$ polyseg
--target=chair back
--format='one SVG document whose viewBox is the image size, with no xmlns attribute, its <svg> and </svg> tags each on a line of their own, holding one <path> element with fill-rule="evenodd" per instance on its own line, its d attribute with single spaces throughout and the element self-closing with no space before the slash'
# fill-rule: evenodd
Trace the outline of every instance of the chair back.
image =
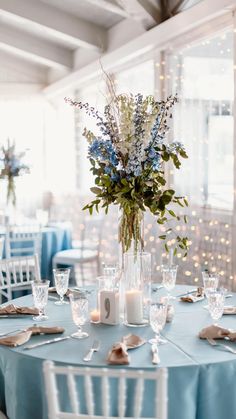
<svg viewBox="0 0 236 419">
<path fill-rule="evenodd" d="M 23 225 L 21 226 L 7 226 L 6 237 L 6 258 L 16 257 L 21 256 L 31 256 L 37 254 L 39 259 L 39 264 L 41 260 L 42 236 L 41 228 L 37 225 Z"/>
<path fill-rule="evenodd" d="M 153 371 L 98 368 L 63 366 L 55 366 L 53 362 L 49 361 L 45 361 L 43 365 L 49 414 L 49 419 L 98 419 L 125 418 L 127 406 L 130 401 L 127 392 L 131 380 L 135 380 L 134 393 L 134 397 L 132 400 L 132 419 L 141 418 L 144 399 L 145 382 L 151 380 L 155 389 L 155 398 L 153 401 L 155 412 L 153 418 L 163 419 L 167 419 L 167 369 L 163 368 Z M 65 376 L 67 385 L 67 390 L 70 408 L 68 413 L 61 409 L 60 397 L 60 393 L 57 386 L 58 376 Z M 112 416 L 110 410 L 111 405 L 110 400 L 110 394 L 111 386 L 114 385 L 114 380 L 117 380 L 117 387 L 115 384 L 118 393 L 117 398 L 117 416 Z M 96 381 L 97 388 L 101 389 L 101 414 L 96 416 L 94 399 L 95 391 L 95 383 L 94 379 L 101 381 Z M 83 404 L 86 405 L 81 408 L 81 396 L 79 399 L 78 386 L 78 380 L 81 376 L 81 384 L 83 387 L 81 390 Z"/>
<path fill-rule="evenodd" d="M 12 291 L 18 289 L 21 287 L 31 286 L 31 282 L 34 280 L 40 281 L 41 279 L 38 257 L 36 254 L 32 256 L 13 257 L 9 259 L 4 259 L 0 260 L 0 294 L 5 297 L 8 301 L 12 299 Z"/>
</svg>

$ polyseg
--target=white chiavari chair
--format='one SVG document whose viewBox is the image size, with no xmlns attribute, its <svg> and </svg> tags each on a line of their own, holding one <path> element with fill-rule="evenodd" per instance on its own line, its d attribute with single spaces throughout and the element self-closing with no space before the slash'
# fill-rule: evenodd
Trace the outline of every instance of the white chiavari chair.
<svg viewBox="0 0 236 419">
<path fill-rule="evenodd" d="M 53 362 L 49 361 L 45 361 L 43 366 L 49 415 L 48 419 L 101 419 L 124 418 L 127 406 L 130 401 L 127 397 L 128 380 L 135 380 L 135 392 L 132 406 L 133 412 L 132 419 L 141 418 L 143 404 L 144 402 L 144 394 L 145 382 L 151 380 L 155 389 L 155 398 L 153 401 L 155 412 L 153 418 L 163 419 L 167 419 L 167 369 L 161 368 L 155 371 L 122 369 L 92 368 L 85 367 L 59 366 L 55 366 Z M 67 385 L 71 413 L 64 412 L 60 406 L 60 393 L 57 386 L 57 380 L 59 376 L 65 376 Z M 118 379 L 118 385 L 117 406 L 118 416 L 110 416 L 110 388 L 111 382 Z M 100 377 L 100 384 L 97 384 L 101 390 L 101 415 L 97 416 L 95 411 L 93 378 Z M 83 401 L 86 414 L 81 413 L 81 400 L 78 393 L 76 379 L 82 376 L 83 390 L 82 388 Z"/>
<path fill-rule="evenodd" d="M 12 292 L 15 290 L 23 290 L 31 288 L 31 281 L 36 280 L 40 282 L 41 278 L 38 258 L 37 254 L 32 256 L 13 257 L 9 259 L 4 259 L 0 260 L 0 297 L 4 296 L 8 301 L 12 299 Z"/>
<path fill-rule="evenodd" d="M 25 256 L 31 256 L 37 254 L 39 259 L 39 264 L 41 259 L 42 237 L 42 233 L 39 225 L 33 225 L 9 226 L 7 226 L 6 233 L 6 239 L 5 243 L 6 251 L 6 258 L 16 257 L 24 255 Z"/>
<path fill-rule="evenodd" d="M 81 221 L 83 227 L 81 230 L 81 236 L 79 241 L 77 240 L 73 242 L 73 248 L 61 251 L 55 254 L 53 258 L 53 267 L 55 268 L 59 265 L 66 265 L 75 267 L 77 265 L 79 266 L 81 279 L 83 284 L 85 279 L 85 266 L 93 268 L 95 264 L 95 274 L 92 276 L 95 277 L 100 274 L 100 256 L 99 258 L 101 243 L 101 238 L 103 222 L 103 218 L 99 217 L 90 218 L 86 217 Z"/>
<path fill-rule="evenodd" d="M 4 237 L 0 237 L 0 259 L 2 259 L 3 255 L 4 246 L 5 238 Z"/>
</svg>

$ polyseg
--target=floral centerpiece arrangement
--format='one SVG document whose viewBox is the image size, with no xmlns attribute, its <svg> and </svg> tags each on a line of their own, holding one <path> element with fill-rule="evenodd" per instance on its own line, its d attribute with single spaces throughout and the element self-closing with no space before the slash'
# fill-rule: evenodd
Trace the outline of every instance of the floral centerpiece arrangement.
<svg viewBox="0 0 236 419">
<path fill-rule="evenodd" d="M 66 102 L 80 109 L 84 109 L 86 113 L 96 119 L 96 123 L 100 131 L 100 135 L 96 135 L 85 127 L 83 135 L 87 138 L 89 145 L 89 156 L 92 172 L 95 177 L 95 186 L 90 189 L 97 197 L 85 207 L 92 214 L 94 208 L 98 211 L 102 206 L 107 214 L 110 204 L 118 205 L 122 212 L 119 228 L 119 240 L 122 245 L 123 252 L 127 252 L 131 247 L 135 251 L 143 249 L 143 243 L 140 225 L 144 212 L 148 210 L 155 216 L 160 225 L 168 224 L 165 232 L 158 237 L 164 240 L 169 239 L 171 233 L 175 234 L 175 255 L 178 247 L 186 253 L 188 246 L 187 237 L 180 237 L 168 223 L 174 219 L 179 221 L 180 217 L 174 212 L 172 203 L 184 207 L 188 205 L 185 197 L 176 196 L 175 191 L 166 187 L 165 170 L 165 163 L 171 161 L 178 170 L 181 164 L 180 159 L 188 157 L 182 144 L 178 142 L 166 143 L 166 137 L 168 130 L 168 117 L 171 117 L 171 110 L 177 100 L 176 96 L 169 96 L 166 101 L 156 101 L 153 96 L 144 97 L 140 94 L 134 95 L 121 94 L 113 97 L 112 102 L 104 107 L 104 115 L 100 115 L 96 110 L 87 103 L 77 102 L 65 97 Z M 166 241 L 165 245 L 167 252 L 169 249 Z M 186 215 L 183 220 L 187 222 Z"/>
<path fill-rule="evenodd" d="M 15 142 L 11 143 L 9 139 L 8 139 L 6 147 L 2 145 L 0 152 L 0 160 L 1 164 L 0 175 L 0 179 L 7 179 L 7 203 L 12 202 L 14 206 L 16 203 L 15 182 L 15 178 L 21 175 L 29 172 L 29 167 L 21 161 L 25 155 L 25 151 L 21 152 L 16 152 Z"/>
</svg>

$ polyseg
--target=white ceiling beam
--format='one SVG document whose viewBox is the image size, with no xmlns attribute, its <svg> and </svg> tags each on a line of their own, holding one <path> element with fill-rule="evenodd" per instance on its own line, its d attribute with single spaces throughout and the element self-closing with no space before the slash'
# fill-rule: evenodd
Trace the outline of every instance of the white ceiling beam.
<svg viewBox="0 0 236 419">
<path fill-rule="evenodd" d="M 146 29 L 148 29 L 154 26 L 158 23 L 160 22 L 160 15 L 158 7 L 156 8 L 150 3 L 146 0 L 116 0 L 119 5 L 129 14 L 130 18 L 132 18 L 139 21 L 142 21 Z"/>
<path fill-rule="evenodd" d="M 108 12 L 121 16 L 125 18 L 129 18 L 130 16 L 128 12 L 122 8 L 105 0 L 83 0 L 87 3 L 89 3 L 98 7 Z"/>
<path fill-rule="evenodd" d="M 48 35 L 60 40 L 64 40 L 72 43 L 74 46 L 100 50 L 105 49 L 106 39 L 106 33 L 104 29 L 94 24 L 86 22 L 67 13 L 40 1 L 22 0 L 0 0 L 0 16 L 6 17 L 7 19 L 11 19 L 20 24 L 25 24 L 30 25 L 40 31 L 44 30 Z"/>
<path fill-rule="evenodd" d="M 33 37 L 29 34 L 15 28 L 13 30 L 8 26 L 1 23 L 0 28 L 0 49 L 7 51 L 30 60 L 30 61 L 37 62 L 50 67 L 64 67 L 73 68 L 73 55 L 72 51 L 46 41 L 39 38 Z"/>
<path fill-rule="evenodd" d="M 235 0 L 209 0 L 204 0 L 191 8 L 167 20 L 161 24 L 139 36 L 135 39 L 131 41 L 111 52 L 104 54 L 101 60 L 104 70 L 108 72 L 115 71 L 118 65 L 132 60 L 151 50 L 166 48 L 167 45 L 178 37 L 190 32 L 195 29 L 204 24 L 211 26 L 211 20 L 218 17 L 222 18 L 230 16 L 235 7 Z M 44 93 L 49 97 L 66 94 L 67 90 L 73 88 L 77 88 L 94 79 L 100 75 L 101 71 L 101 67 L 99 61 L 94 62 L 81 68 L 55 83 L 45 88 Z"/>
</svg>

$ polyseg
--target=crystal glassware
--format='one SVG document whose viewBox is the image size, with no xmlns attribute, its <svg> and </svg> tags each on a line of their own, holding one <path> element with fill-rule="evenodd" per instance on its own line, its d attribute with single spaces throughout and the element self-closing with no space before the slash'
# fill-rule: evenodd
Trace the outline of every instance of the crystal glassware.
<svg viewBox="0 0 236 419">
<path fill-rule="evenodd" d="M 178 265 L 162 265 L 161 269 L 162 271 L 162 283 L 165 289 L 167 290 L 168 300 L 175 297 L 171 297 L 170 292 L 170 291 L 175 288 Z"/>
<path fill-rule="evenodd" d="M 208 291 L 208 297 L 207 295 L 208 301 L 208 307 L 211 317 L 214 321 L 214 325 L 217 325 L 217 321 L 222 317 L 224 309 L 225 295 L 225 290 L 226 289 L 222 288 L 220 289 L 212 290 Z"/>
<path fill-rule="evenodd" d="M 219 284 L 219 278 L 217 274 L 215 273 L 211 273 L 207 270 L 202 272 L 203 283 L 204 287 L 204 292 L 207 298 L 208 298 L 208 293 L 217 289 Z"/>
<path fill-rule="evenodd" d="M 79 330 L 71 335 L 71 336 L 78 339 L 82 339 L 88 337 L 89 335 L 88 333 L 82 330 L 82 324 L 83 326 L 88 318 L 88 299 L 83 294 L 74 292 L 74 293 L 69 294 L 70 301 L 71 305 L 72 317 L 74 322 L 78 329 Z"/>
<path fill-rule="evenodd" d="M 35 307 L 39 309 L 39 315 L 34 317 L 33 316 L 33 320 L 38 321 L 43 321 L 48 319 L 48 317 L 45 313 L 45 308 L 47 304 L 48 298 L 48 293 L 49 283 L 51 283 L 47 280 L 43 281 L 36 281 L 32 282 L 32 291 L 34 303 Z"/>
<path fill-rule="evenodd" d="M 151 327 L 155 334 L 155 338 L 149 340 L 149 343 L 158 345 L 161 344 L 166 343 L 165 339 L 161 338 L 160 333 L 164 326 L 166 322 L 167 312 L 167 304 L 163 303 L 152 303 L 150 307 L 150 323 Z"/>
<path fill-rule="evenodd" d="M 55 285 L 57 293 L 60 297 L 60 301 L 56 301 L 55 304 L 58 305 L 68 304 L 69 303 L 64 300 L 64 295 L 65 295 L 68 289 L 68 284 L 69 280 L 70 270 L 69 268 L 55 268 L 57 269 L 53 269 L 53 270 Z"/>
</svg>

